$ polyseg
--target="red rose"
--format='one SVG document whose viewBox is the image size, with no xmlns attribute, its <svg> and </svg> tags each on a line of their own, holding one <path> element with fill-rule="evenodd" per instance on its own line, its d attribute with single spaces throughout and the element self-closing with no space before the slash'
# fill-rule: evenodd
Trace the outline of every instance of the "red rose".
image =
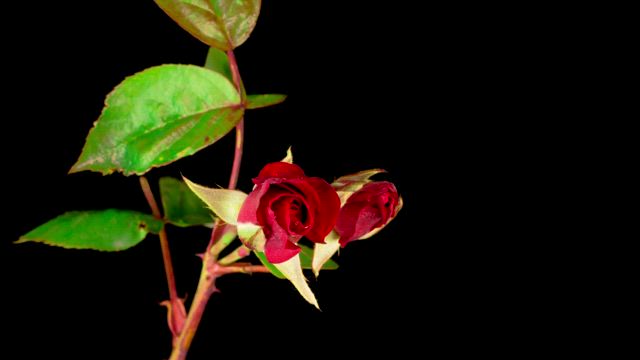
<svg viewBox="0 0 640 360">
<path fill-rule="evenodd" d="M 265 166 L 253 181 L 256 185 L 242 205 L 238 218 L 238 223 L 250 223 L 261 227 L 265 237 L 264 250 L 267 259 L 272 263 L 281 263 L 293 257 L 299 253 L 300 249 L 296 244 L 303 236 L 316 243 L 324 243 L 324 239 L 331 231 L 335 225 L 340 208 L 340 200 L 335 190 L 326 182 L 319 178 L 306 176 L 301 168 L 296 165 L 284 162 L 275 162 Z"/>
<path fill-rule="evenodd" d="M 401 206 L 400 198 L 394 185 L 389 182 L 383 181 L 381 182 L 372 182 L 365 184 L 362 188 L 351 195 L 346 202 L 340 211 L 336 226 L 336 230 L 340 237 L 339 241 L 342 247 L 351 241 L 369 237 L 374 230 L 381 228 L 395 217 Z"/>
</svg>

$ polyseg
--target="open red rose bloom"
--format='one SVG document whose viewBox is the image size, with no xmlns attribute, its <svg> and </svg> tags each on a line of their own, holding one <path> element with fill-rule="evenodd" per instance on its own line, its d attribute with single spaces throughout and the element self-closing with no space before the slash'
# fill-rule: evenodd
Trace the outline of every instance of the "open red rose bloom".
<svg viewBox="0 0 640 360">
<path fill-rule="evenodd" d="M 331 231 L 336 223 L 340 207 L 340 200 L 335 190 L 325 181 L 316 177 L 307 177 L 301 168 L 296 165 L 284 162 L 275 162 L 265 166 L 253 181 L 256 185 L 243 204 L 238 217 L 238 222 L 255 224 L 261 226 L 266 240 L 264 247 L 266 257 L 272 263 L 280 263 L 288 260 L 299 253 L 300 249 L 296 244 L 303 236 L 316 243 L 324 243 L 324 239 Z"/>
<path fill-rule="evenodd" d="M 359 190 L 349 197 L 340 211 L 336 226 L 336 230 L 340 236 L 340 243 L 342 247 L 351 241 L 368 237 L 367 235 L 373 231 L 382 227 L 395 217 L 399 209 L 399 196 L 395 187 L 392 183 L 384 181 L 379 182 L 372 182 L 365 185 Z"/>
</svg>

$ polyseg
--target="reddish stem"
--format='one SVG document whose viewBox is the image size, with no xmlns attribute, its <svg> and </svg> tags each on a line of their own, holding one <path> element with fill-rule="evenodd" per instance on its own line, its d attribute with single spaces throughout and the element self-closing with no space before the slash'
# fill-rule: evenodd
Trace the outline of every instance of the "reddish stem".
<svg viewBox="0 0 640 360">
<path fill-rule="evenodd" d="M 242 117 L 236 126 L 236 140 L 234 158 L 228 189 L 235 189 L 237 184 L 243 152 L 244 134 L 244 120 Z M 228 50 L 227 53 L 232 74 L 232 79 L 237 90 L 240 94 L 243 105 L 245 101 L 245 95 L 243 90 L 242 92 L 242 85 L 239 70 L 233 50 Z"/>
<path fill-rule="evenodd" d="M 237 273 L 245 273 L 249 274 L 256 273 L 270 273 L 270 270 L 264 266 L 260 265 L 247 265 L 245 266 L 232 266 L 222 267 L 220 271 L 222 274 Z"/>
<path fill-rule="evenodd" d="M 237 184 L 241 163 L 243 152 L 244 126 L 244 119 L 241 119 L 236 126 L 236 139 L 234 159 L 228 187 L 230 189 L 235 189 Z"/>
<path fill-rule="evenodd" d="M 173 268 L 170 251 L 167 234 L 164 225 L 159 233 L 162 254 L 169 292 L 171 304 L 175 303 L 178 299 Z M 162 220 L 163 218 L 161 213 L 150 187 L 148 180 L 144 176 L 140 176 L 139 179 L 142 190 L 155 218 Z"/>
<path fill-rule="evenodd" d="M 174 304 L 178 298 L 177 293 L 173 268 L 168 240 L 167 236 L 166 231 L 163 226 L 159 234 L 162 253 L 165 271 L 166 276 L 168 285 L 169 293 L 171 304 Z"/>
<path fill-rule="evenodd" d="M 224 275 L 234 273 L 268 273 L 269 271 L 265 266 L 259 265 L 252 265 L 238 266 L 240 265 L 222 266 L 218 265 L 208 253 L 206 253 L 200 278 L 194 299 L 189 311 L 183 330 L 175 343 L 169 360 L 183 360 L 185 359 L 202 317 L 207 304 L 212 294 L 218 291 L 215 285 L 216 279 Z"/>
<path fill-rule="evenodd" d="M 270 272 L 265 266 L 251 265 L 242 266 L 238 265 L 222 266 L 217 262 L 217 257 L 226 244 L 219 244 L 215 246 L 218 241 L 231 231 L 235 231 L 235 227 L 224 224 L 220 221 L 216 221 L 207 250 L 203 257 L 203 265 L 196 293 L 185 322 L 183 330 L 175 341 L 170 360 L 185 360 L 188 351 L 210 297 L 216 291 L 215 280 L 220 276 L 231 273 L 237 273 Z M 236 189 L 242 159 L 244 140 L 244 120 L 240 119 L 236 127 L 236 141 L 233 164 L 228 189 Z M 232 50 L 228 50 L 227 54 L 234 84 L 241 96 L 242 105 L 246 101 L 235 56 Z"/>
<path fill-rule="evenodd" d="M 216 291 L 215 284 L 216 276 L 205 271 L 205 264 L 203 264 L 203 268 L 194 299 L 189 311 L 183 330 L 180 335 L 174 343 L 174 346 L 169 360 L 183 360 L 185 359 L 200 322 L 206 306 L 211 295 Z"/>
<path fill-rule="evenodd" d="M 242 90 L 241 83 L 241 79 L 236 59 L 233 50 L 228 50 L 227 52 L 227 56 L 229 60 L 230 69 L 232 73 L 232 79 L 235 86 L 237 90 L 241 95 L 241 98 L 244 103 L 244 93 Z"/>
</svg>

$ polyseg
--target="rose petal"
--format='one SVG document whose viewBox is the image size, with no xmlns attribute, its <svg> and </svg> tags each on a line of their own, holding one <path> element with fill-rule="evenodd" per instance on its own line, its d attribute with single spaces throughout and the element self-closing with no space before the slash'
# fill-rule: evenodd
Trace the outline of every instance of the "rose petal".
<svg viewBox="0 0 640 360">
<path fill-rule="evenodd" d="M 336 230 L 340 236 L 340 243 L 342 247 L 351 241 L 355 240 L 368 233 L 377 227 L 381 226 L 383 219 L 379 209 L 365 202 L 348 202 L 341 210 L 336 225 Z"/>
<path fill-rule="evenodd" d="M 310 228 L 307 206 L 301 196 L 297 195 L 293 196 L 287 195 L 277 199 L 271 206 L 276 215 L 276 219 L 283 228 L 287 229 L 290 234 L 295 234 L 304 235 Z"/>
<path fill-rule="evenodd" d="M 291 222 L 291 210 L 290 206 L 293 201 L 297 201 L 304 210 L 306 214 L 309 205 L 302 195 L 292 189 L 283 182 L 279 183 L 271 184 L 270 188 L 261 199 L 260 204 L 257 210 L 259 224 L 267 225 L 270 219 L 266 219 L 270 216 L 269 210 L 273 211 L 276 220 L 280 226 L 286 230 L 292 235 L 304 235 L 312 223 L 310 217 L 306 215 L 306 219 L 300 219 L 299 227 L 294 221 L 293 228 Z M 261 185 L 264 185 L 273 180 L 269 180 Z"/>
<path fill-rule="evenodd" d="M 249 223 L 261 226 L 265 239 L 265 255 L 271 263 L 281 263 L 300 253 L 300 249 L 296 244 L 303 235 L 315 242 L 322 243 L 335 225 L 340 209 L 340 200 L 334 189 L 326 182 L 319 178 L 307 178 L 301 168 L 296 165 L 284 162 L 277 162 L 266 165 L 254 180 L 256 186 L 243 205 L 239 215 L 239 223 Z"/>
<path fill-rule="evenodd" d="M 301 250 L 301 248 L 286 239 L 282 240 L 282 238 L 273 237 L 271 240 L 268 239 L 265 245 L 265 254 L 270 263 L 275 264 L 281 263 L 288 260 L 293 257 L 297 255 Z"/>
<path fill-rule="evenodd" d="M 257 177 L 253 179 L 254 184 L 258 185 L 262 183 L 267 180 L 275 178 L 284 179 L 292 179 L 304 177 L 304 171 L 297 165 L 284 162 L 275 162 L 266 165 L 261 171 Z"/>
<path fill-rule="evenodd" d="M 290 180 L 280 185 L 285 186 L 293 193 L 300 194 L 306 202 L 309 212 L 307 215 L 310 226 L 309 230 L 305 235 L 306 237 L 315 242 L 324 242 L 324 237 L 320 238 L 315 230 L 318 225 L 316 221 L 327 222 L 323 218 L 324 215 L 321 212 L 322 202 L 319 194 L 313 184 L 314 180 L 308 181 L 313 178 L 300 179 Z M 311 234 L 311 238 L 309 238 L 309 234 Z M 321 227 L 326 227 L 321 224 Z"/>
<path fill-rule="evenodd" d="M 281 263 L 288 260 L 298 254 L 302 250 L 295 244 L 300 238 L 300 236 L 290 236 L 285 229 L 281 227 L 275 219 L 275 213 L 270 209 L 268 209 L 266 218 L 267 222 L 266 226 L 263 229 L 266 239 L 265 248 L 265 254 L 270 263 L 274 264 Z"/>
<path fill-rule="evenodd" d="M 368 183 L 350 197 L 342 208 L 339 215 L 336 226 L 336 230 L 340 235 L 340 242 L 343 247 L 351 241 L 368 237 L 374 230 L 382 227 L 395 217 L 399 209 L 399 196 L 395 187 L 392 183 L 383 181 Z"/>
<path fill-rule="evenodd" d="M 364 186 L 358 191 L 353 194 L 349 199 L 349 201 L 368 201 L 382 195 L 387 194 L 394 198 L 397 204 L 398 194 L 394 184 L 386 181 L 380 181 L 376 182 L 369 183 Z"/>
<path fill-rule="evenodd" d="M 259 207 L 261 198 L 263 197 L 269 188 L 269 184 L 260 184 L 250 193 L 244 202 L 240 210 L 238 217 L 238 223 L 251 223 L 257 225 L 261 225 L 258 221 L 257 214 L 258 207 Z"/>
<path fill-rule="evenodd" d="M 324 239 L 331 231 L 334 227 L 340 211 L 340 198 L 330 184 L 320 178 L 311 177 L 306 179 L 306 182 L 313 187 L 317 196 L 317 204 L 311 209 L 315 209 L 313 226 L 305 236 L 310 240 L 316 243 L 324 243 Z"/>
<path fill-rule="evenodd" d="M 390 218 L 394 217 L 397 213 L 397 207 L 399 200 L 399 196 L 395 187 L 392 183 L 384 181 L 368 183 L 360 190 L 352 195 L 347 201 L 347 203 L 366 202 L 375 207 L 380 209 L 382 218 L 385 222 Z"/>
<path fill-rule="evenodd" d="M 387 192 L 383 192 L 376 197 L 371 199 L 369 203 L 379 209 L 382 219 L 389 219 L 393 214 L 395 206 L 395 202 L 391 194 Z"/>
</svg>

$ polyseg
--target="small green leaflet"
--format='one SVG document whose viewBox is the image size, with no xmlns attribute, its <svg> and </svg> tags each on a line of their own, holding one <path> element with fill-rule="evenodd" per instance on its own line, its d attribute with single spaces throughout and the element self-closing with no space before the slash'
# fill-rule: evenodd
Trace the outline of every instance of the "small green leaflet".
<svg viewBox="0 0 640 360">
<path fill-rule="evenodd" d="M 219 73 L 225 76 L 229 81 L 233 83 L 233 75 L 230 66 L 229 59 L 226 53 L 214 47 L 210 47 L 207 56 L 205 64 L 205 68 Z M 246 93 L 244 85 L 241 78 L 240 81 L 241 97 L 246 99 Z"/>
<path fill-rule="evenodd" d="M 157 233 L 163 228 L 163 222 L 149 215 L 134 211 L 109 209 L 98 211 L 78 211 L 68 212 L 40 226 L 21 237 L 16 243 L 22 243 L 32 241 L 72 249 L 90 249 L 104 251 L 116 251 L 128 249 L 142 241 L 149 232 Z"/>
<path fill-rule="evenodd" d="M 228 57 L 226 53 L 214 47 L 210 47 L 208 51 L 206 60 L 205 64 L 205 68 L 219 73 L 223 75 L 231 82 L 233 82 L 233 76 L 231 71 Z"/>
<path fill-rule="evenodd" d="M 162 203 L 165 219 L 172 224 L 183 227 L 212 224 L 214 221 L 212 212 L 208 209 L 206 204 L 195 195 L 184 182 L 174 178 L 168 177 L 164 177 L 159 180 L 159 185 Z"/>
<path fill-rule="evenodd" d="M 247 95 L 247 102 L 246 109 L 253 109 L 262 108 L 275 105 L 281 103 L 286 99 L 286 95 L 280 94 L 265 94 L 261 95 Z"/>
</svg>

